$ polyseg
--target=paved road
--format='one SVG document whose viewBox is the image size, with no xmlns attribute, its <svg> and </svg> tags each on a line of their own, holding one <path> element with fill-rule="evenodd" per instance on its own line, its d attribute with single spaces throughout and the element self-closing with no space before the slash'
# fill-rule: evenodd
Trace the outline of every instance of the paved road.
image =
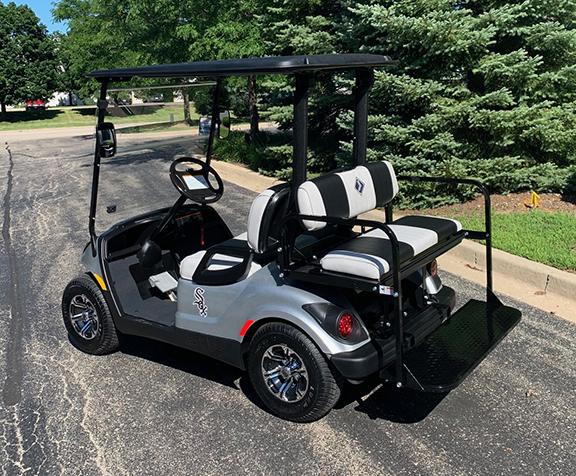
<svg viewBox="0 0 576 476">
<path fill-rule="evenodd" d="M 576 475 L 576 326 L 518 303 L 524 314 L 523 321 L 460 387 L 442 398 L 371 382 L 347 389 L 337 408 L 321 421 L 307 425 L 291 424 L 269 415 L 260 406 L 244 373 L 193 353 L 143 339 L 129 338 L 118 353 L 102 357 L 87 356 L 70 346 L 61 320 L 60 299 L 65 284 L 82 269 L 78 259 L 86 241 L 92 143 L 88 136 L 43 139 L 41 143 L 9 137 L 7 145 L 0 134 L 0 187 L 2 226 L 0 253 L 0 461 L 1 474 L 90 475 L 270 474 L 289 475 L 525 475 Z M 162 155 L 143 150 L 104 164 L 101 205 L 118 204 L 117 214 L 100 213 L 100 228 L 142 209 L 153 198 L 160 206 L 176 197 L 166 178 L 171 156 L 184 150 L 175 146 Z M 241 232 L 253 193 L 228 184 L 227 197 L 217 204 L 235 232 Z M 478 287 L 445 274 L 444 281 L 460 290 L 461 302 L 482 293 Z M 125 138 L 123 148 L 134 139 Z"/>
</svg>

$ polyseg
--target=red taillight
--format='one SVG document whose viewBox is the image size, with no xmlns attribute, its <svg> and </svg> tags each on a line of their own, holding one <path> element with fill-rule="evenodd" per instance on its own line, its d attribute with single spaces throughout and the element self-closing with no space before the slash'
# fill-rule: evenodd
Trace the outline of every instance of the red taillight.
<svg viewBox="0 0 576 476">
<path fill-rule="evenodd" d="M 337 325 L 338 331 L 341 337 L 345 339 L 351 335 L 354 325 L 354 320 L 351 314 L 345 313 L 339 317 Z"/>
</svg>

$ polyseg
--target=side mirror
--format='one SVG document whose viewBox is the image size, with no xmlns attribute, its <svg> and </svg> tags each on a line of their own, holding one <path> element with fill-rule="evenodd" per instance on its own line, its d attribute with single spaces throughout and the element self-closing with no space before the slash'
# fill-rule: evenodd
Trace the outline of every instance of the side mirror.
<svg viewBox="0 0 576 476">
<path fill-rule="evenodd" d="M 226 139 L 230 134 L 231 120 L 229 110 L 219 112 L 219 120 L 220 126 L 218 129 L 220 139 Z"/>
<path fill-rule="evenodd" d="M 114 126 L 112 123 L 98 123 L 96 129 L 96 134 L 97 144 L 99 152 L 100 157 L 113 157 L 116 153 L 117 149 L 117 145 L 116 134 Z"/>
</svg>

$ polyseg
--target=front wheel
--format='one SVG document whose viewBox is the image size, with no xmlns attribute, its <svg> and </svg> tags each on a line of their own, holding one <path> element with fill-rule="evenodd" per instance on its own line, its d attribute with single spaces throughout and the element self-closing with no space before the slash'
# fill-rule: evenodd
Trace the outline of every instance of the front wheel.
<svg viewBox="0 0 576 476">
<path fill-rule="evenodd" d="M 108 306 L 100 289 L 88 275 L 81 275 L 70 282 L 64 292 L 62 300 L 62 309 L 64 322 L 70 339 L 74 345 L 86 353 L 98 355 L 109 353 L 118 349 L 119 345 L 118 335 L 111 315 Z"/>
<path fill-rule="evenodd" d="M 307 336 L 297 329 L 284 323 L 269 323 L 261 327 L 256 333 L 251 344 L 248 359 L 248 371 L 255 390 L 262 401 L 271 412 L 284 419 L 297 422 L 310 422 L 320 419 L 330 411 L 339 399 L 342 385 L 340 378 L 332 372 L 323 354 Z"/>
</svg>

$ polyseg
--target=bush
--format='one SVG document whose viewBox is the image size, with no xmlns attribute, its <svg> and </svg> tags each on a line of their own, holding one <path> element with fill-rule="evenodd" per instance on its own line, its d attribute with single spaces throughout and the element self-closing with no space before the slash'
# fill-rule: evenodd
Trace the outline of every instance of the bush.
<svg viewBox="0 0 576 476">
<path fill-rule="evenodd" d="M 234 130 L 226 140 L 217 140 L 214 145 L 214 155 L 219 160 L 247 164 L 252 169 L 264 175 L 275 177 L 282 180 L 290 180 L 292 172 L 292 132 L 282 132 L 272 133 L 260 132 L 257 140 L 251 142 L 249 134 Z M 309 151 L 308 164 L 308 175 L 312 177 L 336 168 L 335 160 L 318 159 L 318 151 Z"/>
</svg>

